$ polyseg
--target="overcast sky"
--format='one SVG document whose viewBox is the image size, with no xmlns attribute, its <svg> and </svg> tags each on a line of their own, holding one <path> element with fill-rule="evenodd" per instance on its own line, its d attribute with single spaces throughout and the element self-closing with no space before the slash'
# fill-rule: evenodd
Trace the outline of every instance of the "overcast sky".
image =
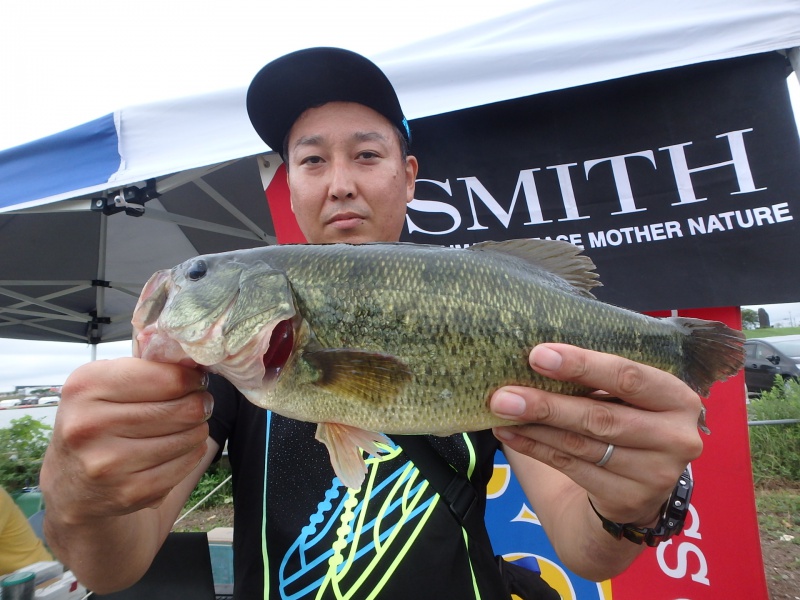
<svg viewBox="0 0 800 600">
<path fill-rule="evenodd" d="M 537 0 L 463 0 L 456 4 L 443 0 L 405 0 L 395 3 L 342 0 L 308 0 L 293 2 L 195 0 L 189 3 L 177 0 L 40 0 L 4 3 L 0 19 L 0 86 L 0 149 L 17 145 L 79 124 L 127 106 L 214 90 L 245 86 L 262 65 L 285 52 L 311 46 L 335 45 L 370 55 L 485 20 L 489 16 L 509 13 L 534 4 Z"/>
<path fill-rule="evenodd" d="M 319 44 L 345 47 L 369 55 L 484 20 L 488 16 L 515 11 L 533 4 L 535 0 L 448 1 L 408 0 L 398 3 L 315 0 L 282 3 L 246 0 L 212 1 L 142 0 L 41 0 L 4 3 L 0 27 L 0 149 L 17 145 L 69 128 L 126 106 L 245 85 L 266 61 L 288 51 Z M 12 390 L 15 385 L 61 384 L 71 370 L 90 359 L 89 347 L 78 344 L 49 344 L 0 339 L 0 391 Z M 130 355 L 129 342 L 100 345 L 98 358 Z M 800 303 L 787 308 L 770 310 L 773 322 L 791 317 L 800 322 Z M 791 80 L 794 107 L 800 106 L 797 82 Z"/>
</svg>

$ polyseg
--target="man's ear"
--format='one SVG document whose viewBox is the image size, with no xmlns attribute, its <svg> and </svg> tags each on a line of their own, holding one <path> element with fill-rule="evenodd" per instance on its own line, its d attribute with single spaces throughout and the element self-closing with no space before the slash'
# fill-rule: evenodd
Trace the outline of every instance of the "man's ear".
<svg viewBox="0 0 800 600">
<path fill-rule="evenodd" d="M 295 211 L 293 201 L 293 196 L 291 192 L 290 177 L 288 166 L 284 161 L 285 169 L 286 183 L 289 190 L 290 208 L 295 215 Z"/>
<path fill-rule="evenodd" d="M 409 155 L 406 159 L 406 167 L 405 165 L 407 181 L 407 203 L 409 203 L 413 200 L 415 188 L 415 184 L 418 171 L 418 162 L 415 156 Z"/>
</svg>

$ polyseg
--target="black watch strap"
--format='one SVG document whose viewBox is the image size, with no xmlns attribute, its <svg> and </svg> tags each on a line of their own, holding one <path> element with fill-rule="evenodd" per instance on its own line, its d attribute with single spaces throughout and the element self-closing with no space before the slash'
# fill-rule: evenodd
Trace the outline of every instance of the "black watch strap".
<svg viewBox="0 0 800 600">
<path fill-rule="evenodd" d="M 682 531 L 689 508 L 693 487 L 693 482 L 687 468 L 679 479 L 669 498 L 662 508 L 658 522 L 653 528 L 638 527 L 632 524 L 625 524 L 614 522 L 606 518 L 599 513 L 589 498 L 590 505 L 601 521 L 604 529 L 617 539 L 623 538 L 638 544 L 644 543 L 652 547 L 656 546 Z"/>
</svg>

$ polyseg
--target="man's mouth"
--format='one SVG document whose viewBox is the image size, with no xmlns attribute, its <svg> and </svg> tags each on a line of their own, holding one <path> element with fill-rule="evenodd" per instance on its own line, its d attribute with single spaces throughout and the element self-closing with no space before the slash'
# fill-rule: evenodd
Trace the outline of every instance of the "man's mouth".
<svg viewBox="0 0 800 600">
<path fill-rule="evenodd" d="M 328 220 L 328 225 L 338 229 L 348 229 L 356 227 L 363 223 L 365 219 L 364 217 L 356 213 L 340 213 Z"/>
</svg>

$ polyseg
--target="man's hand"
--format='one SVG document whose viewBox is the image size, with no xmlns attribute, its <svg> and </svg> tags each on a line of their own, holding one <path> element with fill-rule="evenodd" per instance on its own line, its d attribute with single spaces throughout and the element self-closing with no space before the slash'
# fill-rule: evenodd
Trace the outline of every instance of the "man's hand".
<svg viewBox="0 0 800 600">
<path fill-rule="evenodd" d="M 47 508 L 45 530 L 49 543 L 62 561 L 74 570 L 81 569 L 81 564 L 94 565 L 84 572 L 82 581 L 100 591 L 110 582 L 109 589 L 131 584 L 143 574 L 205 467 L 195 469 L 203 461 L 210 463 L 207 420 L 213 407 L 213 398 L 205 390 L 206 376 L 196 369 L 129 358 L 87 363 L 72 373 L 64 385 L 51 442 L 45 455 L 40 481 Z M 180 493 L 169 494 L 178 485 Z M 163 510 L 143 510 L 159 507 L 163 504 Z"/>
<path fill-rule="evenodd" d="M 521 422 L 519 426 L 497 428 L 494 433 L 508 448 L 548 465 L 567 476 L 589 494 L 597 510 L 610 520 L 647 527 L 655 525 L 659 510 L 670 494 L 687 463 L 701 455 L 702 445 L 697 426 L 702 407 L 699 396 L 676 377 L 659 370 L 618 357 L 560 344 L 543 344 L 533 349 L 529 357 L 532 368 L 546 377 L 579 383 L 602 392 L 586 397 L 570 397 L 524 387 L 504 387 L 493 395 L 490 406 L 495 414 Z M 610 443 L 615 445 L 608 462 L 602 466 L 597 465 L 607 452 Z M 602 400 L 603 395 L 622 400 L 624 404 Z M 550 506 L 534 507 L 537 511 L 550 512 Z M 544 495 L 543 504 L 557 499 Z"/>
<path fill-rule="evenodd" d="M 175 485 L 195 467 L 205 454 L 208 432 L 207 421 L 214 401 L 205 390 L 205 375 L 197 370 L 127 358 L 110 361 L 97 361 L 83 366 L 71 374 L 64 386 L 52 439 L 42 468 L 42 485 L 48 507 L 52 506 L 73 519 L 115 516 L 158 505 Z"/>
</svg>

